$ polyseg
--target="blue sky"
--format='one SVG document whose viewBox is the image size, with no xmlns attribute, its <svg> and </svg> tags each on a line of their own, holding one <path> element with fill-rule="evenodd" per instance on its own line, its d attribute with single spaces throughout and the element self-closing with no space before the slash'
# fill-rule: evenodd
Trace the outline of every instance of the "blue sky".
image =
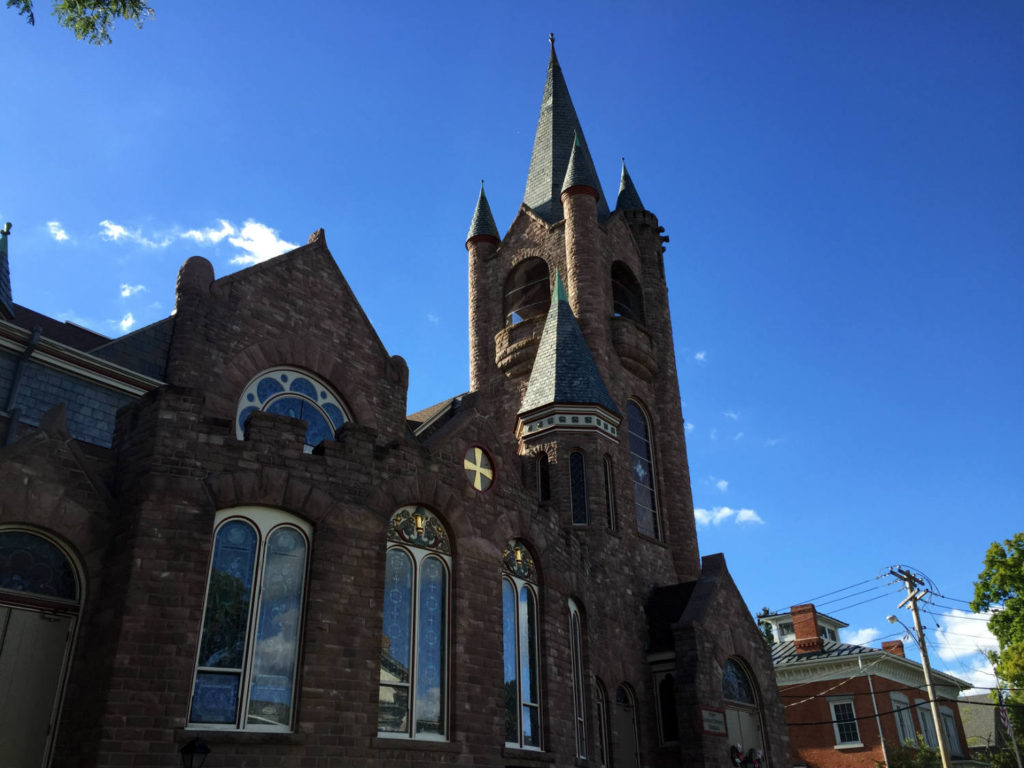
<svg viewBox="0 0 1024 768">
<path fill-rule="evenodd" d="M 304 242 L 319 227 L 388 349 L 411 366 L 410 412 L 467 389 L 466 234 L 481 177 L 502 232 L 522 201 L 552 31 L 565 75 L 607 196 L 616 193 L 620 157 L 624 155 L 641 197 L 670 235 L 666 263 L 701 552 L 723 551 L 750 608 L 781 609 L 866 580 L 873 581 L 817 600 L 822 610 L 852 624 L 845 637 L 876 641 L 889 635 L 901 589 L 876 576 L 896 562 L 925 572 L 948 599 L 936 601 L 930 637 L 944 652 L 935 665 L 972 680 L 984 622 L 951 618 L 945 606 L 965 608 L 987 544 L 1024 528 L 1024 226 L 1024 8 L 1016 2 L 715 2 L 323 3 L 219 2 L 152 0 L 157 14 L 141 31 L 122 22 L 108 47 L 90 47 L 55 25 L 41 2 L 34 29 L 8 10 L 0 27 L 0 61 L 5 72 L 0 221 L 13 221 L 10 249 L 14 301 L 112 336 L 151 323 L 172 311 L 177 268 L 193 253 L 207 257 L 220 276 Z"/>
</svg>

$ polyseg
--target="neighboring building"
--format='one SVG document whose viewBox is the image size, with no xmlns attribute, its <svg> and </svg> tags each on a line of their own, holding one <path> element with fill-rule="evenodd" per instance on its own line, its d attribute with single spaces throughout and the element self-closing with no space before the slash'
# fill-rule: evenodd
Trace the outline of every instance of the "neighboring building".
<svg viewBox="0 0 1024 768">
<path fill-rule="evenodd" d="M 317 230 L 304 247 L 219 279 L 206 259 L 189 258 L 179 272 L 172 316 L 114 341 L 34 313 L 11 302 L 6 230 L 0 268 L 0 616 L 0 739 L 9 765 L 175 765 L 179 748 L 200 736 L 213 751 L 207 766 L 439 765 L 508 766 L 722 766 L 737 741 L 781 768 L 790 762 L 784 717 L 768 651 L 719 554 L 699 558 L 663 262 L 665 236 L 624 169 L 614 211 L 607 205 L 553 48 L 523 205 L 502 239 L 482 190 L 468 234 L 471 390 L 406 417 L 406 362 L 384 349 Z"/>
<path fill-rule="evenodd" d="M 928 746 L 939 747 L 921 664 L 906 658 L 902 641 L 884 641 L 881 649 L 842 643 L 838 632 L 848 625 L 815 610 L 812 604 L 793 606 L 790 613 L 767 615 L 759 619 L 770 624 L 776 637 L 782 639 L 771 647 L 779 689 L 784 702 L 794 761 L 809 768 L 872 768 L 888 760 L 888 751 L 902 744 L 916 748 L 919 734 Z M 932 670 L 940 717 L 953 763 L 970 766 L 963 725 L 957 705 L 958 693 L 971 685 L 947 674 Z"/>
</svg>

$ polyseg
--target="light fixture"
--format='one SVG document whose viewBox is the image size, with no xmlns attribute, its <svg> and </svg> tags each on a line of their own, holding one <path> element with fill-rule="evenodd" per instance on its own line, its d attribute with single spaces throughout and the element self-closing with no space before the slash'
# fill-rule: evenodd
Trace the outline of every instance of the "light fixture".
<svg viewBox="0 0 1024 768">
<path fill-rule="evenodd" d="M 413 519 L 416 530 L 418 535 L 422 535 L 424 533 L 425 523 L 425 516 L 421 513 L 418 512 L 413 515 Z"/>
<path fill-rule="evenodd" d="M 207 758 L 211 751 L 208 745 L 199 737 L 195 737 L 185 744 L 180 750 L 182 764 L 183 768 L 202 768 Z"/>
<path fill-rule="evenodd" d="M 523 552 L 521 547 L 516 547 L 514 551 L 515 559 L 517 565 L 522 564 L 523 560 Z"/>
<path fill-rule="evenodd" d="M 891 614 L 886 617 L 888 622 L 892 624 L 895 624 L 899 622 L 898 618 L 894 615 Z"/>
</svg>

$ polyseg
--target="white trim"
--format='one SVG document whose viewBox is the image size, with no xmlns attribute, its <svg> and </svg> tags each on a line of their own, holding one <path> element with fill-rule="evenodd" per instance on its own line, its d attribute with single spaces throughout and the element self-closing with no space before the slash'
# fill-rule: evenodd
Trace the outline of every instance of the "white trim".
<svg viewBox="0 0 1024 768">
<path fill-rule="evenodd" d="M 829 697 L 828 702 L 831 715 L 834 734 L 837 749 L 862 747 L 863 745 L 859 729 L 853 696 L 844 696 L 840 697 Z M 856 734 L 856 740 L 844 740 L 840 731 L 840 724 L 853 726 Z M 850 711 L 850 719 L 840 720 L 835 708 L 848 704 Z"/>
</svg>

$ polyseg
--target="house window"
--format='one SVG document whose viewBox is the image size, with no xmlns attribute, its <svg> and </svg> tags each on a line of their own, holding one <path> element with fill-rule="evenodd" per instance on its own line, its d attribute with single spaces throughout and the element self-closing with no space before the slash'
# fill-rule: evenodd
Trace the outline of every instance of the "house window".
<svg viewBox="0 0 1024 768">
<path fill-rule="evenodd" d="M 645 323 L 642 293 L 640 285 L 630 269 L 623 262 L 616 262 L 612 265 L 611 274 L 613 301 L 613 316 L 618 317 L 626 317 L 641 325 Z"/>
<path fill-rule="evenodd" d="M 576 743 L 576 753 L 579 758 L 586 759 L 587 755 L 586 744 L 586 727 L 581 639 L 582 630 L 579 610 L 575 602 L 569 599 L 570 639 L 572 667 L 572 681 L 575 721 Z"/>
<path fill-rule="evenodd" d="M 380 667 L 378 733 L 383 737 L 443 740 L 447 737 L 448 642 L 450 579 L 452 560 L 449 538 L 444 526 L 433 513 L 422 507 L 407 506 L 395 513 L 388 526 Z"/>
<path fill-rule="evenodd" d="M 589 521 L 586 475 L 584 456 L 582 452 L 576 451 L 570 454 L 570 493 L 572 520 L 573 525 L 586 525 Z"/>
<path fill-rule="evenodd" d="M 217 512 L 203 618 L 189 714 L 189 725 L 225 729 L 290 731 L 294 720 L 297 665 L 312 527 L 291 514 L 265 508 L 241 507 Z"/>
<path fill-rule="evenodd" d="M 593 688 L 594 692 L 595 711 L 597 728 L 598 765 L 602 767 L 608 765 L 609 755 L 608 728 L 608 703 L 606 691 L 600 680 L 595 679 Z"/>
<path fill-rule="evenodd" d="M 634 483 L 634 497 L 638 531 L 643 535 L 656 539 L 660 538 L 660 530 L 650 430 L 647 416 L 636 402 L 630 400 L 627 404 L 627 414 L 629 434 L 630 458 Z"/>
<path fill-rule="evenodd" d="M 509 274 L 505 283 L 503 305 L 506 327 L 518 324 L 523 321 L 546 313 L 551 301 L 548 265 L 543 259 L 534 257 L 526 259 L 515 266 Z"/>
<path fill-rule="evenodd" d="M 861 744 L 852 697 L 843 699 L 833 699 L 829 701 L 837 746 L 852 746 Z"/>
<path fill-rule="evenodd" d="M 779 624 L 779 640 L 781 641 L 785 640 L 789 636 L 795 636 L 793 622 L 783 622 Z"/>
<path fill-rule="evenodd" d="M 909 701 L 907 697 L 901 694 L 894 693 L 890 695 L 893 712 L 896 723 L 899 740 L 903 745 L 916 745 L 916 737 L 913 725 Z"/>
<path fill-rule="evenodd" d="M 616 527 L 615 498 L 614 495 L 614 480 L 612 462 L 610 456 L 605 456 L 603 461 L 604 483 L 604 488 L 607 516 L 607 526 L 609 530 L 614 531 Z"/>
<path fill-rule="evenodd" d="M 951 709 L 945 706 L 940 706 L 940 717 L 949 750 L 949 754 L 954 757 L 962 757 L 962 752 L 955 717 Z"/>
<path fill-rule="evenodd" d="M 333 440 L 338 429 L 350 419 L 340 399 L 327 385 L 305 372 L 288 368 L 275 368 L 263 372 L 252 379 L 243 390 L 236 409 L 236 437 L 244 439 L 246 421 L 254 411 L 263 411 L 298 419 L 307 423 L 306 446 L 308 451 L 325 440 Z"/>
<path fill-rule="evenodd" d="M 505 742 L 507 746 L 539 750 L 541 746 L 541 715 L 539 667 L 539 639 L 537 577 L 534 560 L 525 544 L 518 540 L 511 540 L 506 546 L 503 557 L 502 597 L 504 690 L 505 706 Z"/>
<path fill-rule="evenodd" d="M 933 718 L 929 704 L 923 700 L 915 700 L 915 704 L 921 733 L 926 745 L 933 748 L 938 748 L 938 743 L 937 736 L 935 730 Z"/>
</svg>

